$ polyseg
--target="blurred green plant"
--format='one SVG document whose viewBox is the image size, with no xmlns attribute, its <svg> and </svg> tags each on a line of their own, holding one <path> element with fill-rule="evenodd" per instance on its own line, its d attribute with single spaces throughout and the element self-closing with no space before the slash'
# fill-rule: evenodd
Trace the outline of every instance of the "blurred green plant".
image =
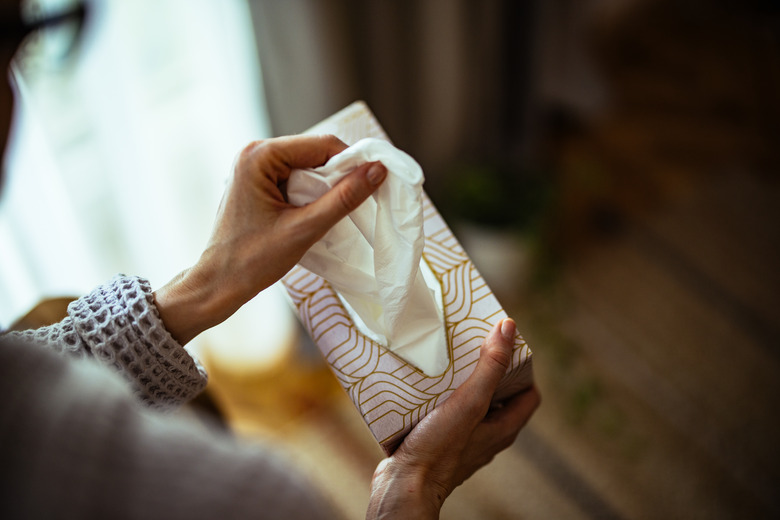
<svg viewBox="0 0 780 520">
<path fill-rule="evenodd" d="M 559 260 L 553 246 L 556 207 L 554 175 L 552 171 L 542 169 L 524 168 L 505 163 L 483 161 L 478 163 L 472 162 L 462 162 L 451 167 L 446 176 L 446 183 L 438 191 L 437 204 L 445 219 L 457 228 L 461 222 L 502 232 L 514 233 L 521 238 L 529 257 L 530 269 L 527 282 L 534 286 L 547 285 L 555 280 L 558 270 Z"/>
<path fill-rule="evenodd" d="M 512 166 L 483 163 L 462 163 L 452 168 L 448 174 L 446 186 L 442 191 L 443 199 L 442 210 L 447 218 L 466 221 L 476 224 L 499 229 L 515 230 L 524 234 L 537 234 L 550 210 L 553 192 L 550 177 L 545 172 L 524 170 Z"/>
</svg>

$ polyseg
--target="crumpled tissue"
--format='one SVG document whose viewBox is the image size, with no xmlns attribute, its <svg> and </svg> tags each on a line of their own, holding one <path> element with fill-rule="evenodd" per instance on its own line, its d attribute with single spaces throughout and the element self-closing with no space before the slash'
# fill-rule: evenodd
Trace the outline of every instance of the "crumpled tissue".
<svg viewBox="0 0 780 520">
<path fill-rule="evenodd" d="M 388 170 L 387 178 L 372 196 L 346 218 L 338 223 L 304 255 L 299 264 L 328 281 L 340 296 L 355 324 L 363 333 L 430 376 L 441 374 L 448 367 L 449 359 L 439 285 L 421 258 L 424 245 L 422 189 L 424 178 L 421 167 L 413 158 L 384 140 L 368 138 L 359 141 L 318 168 L 292 170 L 286 189 L 289 202 L 297 206 L 303 206 L 319 198 L 355 168 L 367 162 L 380 161 Z"/>
</svg>

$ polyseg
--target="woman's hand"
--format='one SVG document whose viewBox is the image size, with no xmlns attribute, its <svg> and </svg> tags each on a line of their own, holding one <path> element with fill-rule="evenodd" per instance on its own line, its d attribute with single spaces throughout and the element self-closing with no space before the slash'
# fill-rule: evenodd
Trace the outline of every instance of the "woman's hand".
<svg viewBox="0 0 780 520">
<path fill-rule="evenodd" d="M 367 163 L 357 168 L 320 199 L 304 207 L 296 207 L 285 202 L 284 187 L 292 169 L 319 167 L 348 146 L 335 137 L 327 136 L 293 136 L 258 141 L 247 146 L 240 154 L 219 208 L 213 232 L 205 251 L 195 266 L 184 271 L 155 293 L 156 304 L 169 333 L 183 345 L 201 332 L 223 321 L 259 292 L 277 281 L 297 263 L 306 251 L 336 223 L 357 207 L 376 190 L 386 176 L 386 168 L 380 163 Z"/>
<path fill-rule="evenodd" d="M 485 340 L 474 372 L 444 403 L 429 414 L 412 430 L 394 454 L 380 463 L 374 475 L 367 518 L 388 518 L 421 519 L 438 518 L 440 507 L 451 492 L 478 469 L 490 462 L 497 453 L 509 447 L 540 403 L 539 391 L 534 387 L 510 399 L 499 408 L 490 411 L 491 401 L 497 386 L 509 366 L 516 327 L 510 318 L 498 323 Z"/>
</svg>

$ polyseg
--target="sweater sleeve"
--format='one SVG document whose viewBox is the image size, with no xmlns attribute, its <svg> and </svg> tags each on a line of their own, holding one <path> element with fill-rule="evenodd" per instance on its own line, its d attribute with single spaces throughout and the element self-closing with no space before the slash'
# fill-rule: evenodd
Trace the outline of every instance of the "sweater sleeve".
<svg viewBox="0 0 780 520">
<path fill-rule="evenodd" d="M 207 379 L 206 371 L 195 356 L 175 341 L 165 327 L 154 303 L 153 293 L 149 282 L 141 278 L 118 275 L 107 283 L 96 288 L 89 294 L 71 303 L 68 308 L 68 316 L 59 323 L 39 329 L 8 333 L 8 339 L 45 345 L 56 351 L 76 357 L 92 357 L 100 363 L 117 371 L 129 382 L 139 399 L 154 407 L 166 408 L 179 405 L 191 399 L 206 387 Z"/>
<path fill-rule="evenodd" d="M 247 444 L 175 414 L 162 414 L 141 405 L 118 376 L 88 359 L 77 360 L 55 354 L 39 345 L 23 345 L 0 338 L 0 395 L 4 396 L 0 412 L 0 469 L 0 518 L 121 519 L 299 518 L 314 519 L 330 518 L 333 510 L 295 469 L 267 447 Z"/>
</svg>

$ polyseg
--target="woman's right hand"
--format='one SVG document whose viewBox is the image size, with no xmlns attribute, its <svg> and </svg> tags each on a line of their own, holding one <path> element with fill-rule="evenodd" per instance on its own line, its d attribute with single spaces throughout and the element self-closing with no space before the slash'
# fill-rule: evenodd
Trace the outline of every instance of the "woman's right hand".
<svg viewBox="0 0 780 520">
<path fill-rule="evenodd" d="M 261 140 L 248 145 L 240 154 L 222 200 L 209 243 L 198 262 L 155 292 L 156 305 L 168 331 L 183 346 L 199 333 L 223 321 L 258 293 L 278 280 L 294 266 L 314 243 L 327 233 L 330 228 L 365 201 L 385 179 L 388 170 L 380 163 L 366 163 L 357 167 L 323 196 L 307 206 L 296 207 L 287 202 L 283 188 L 293 169 L 319 167 L 348 147 L 333 135 L 318 136 L 300 135 Z"/>
<path fill-rule="evenodd" d="M 452 491 L 477 470 L 491 461 L 496 454 L 510 446 L 540 403 L 540 395 L 535 386 L 513 397 L 496 410 L 490 410 L 491 401 L 498 385 L 510 364 L 515 333 L 515 324 L 510 318 L 498 323 L 484 341 L 475 371 L 443 404 L 432 411 L 411 431 L 393 455 L 382 461 L 376 469 L 372 483 L 371 496 L 367 518 L 387 518 L 422 519 L 437 518 L 443 502 Z"/>
</svg>

